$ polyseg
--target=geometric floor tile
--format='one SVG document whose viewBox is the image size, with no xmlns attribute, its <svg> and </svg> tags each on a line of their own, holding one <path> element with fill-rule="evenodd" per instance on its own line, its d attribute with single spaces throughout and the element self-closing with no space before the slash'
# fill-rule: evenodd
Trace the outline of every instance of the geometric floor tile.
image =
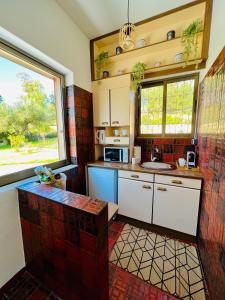
<svg viewBox="0 0 225 300">
<path fill-rule="evenodd" d="M 137 276 L 141 279 L 155 286 L 164 291 L 182 299 L 201 300 L 205 300 L 205 293 L 202 274 L 197 252 L 195 246 L 188 244 L 142 229 L 126 224 L 123 229 L 112 250 L 110 257 L 110 262 L 123 269 Z"/>
</svg>

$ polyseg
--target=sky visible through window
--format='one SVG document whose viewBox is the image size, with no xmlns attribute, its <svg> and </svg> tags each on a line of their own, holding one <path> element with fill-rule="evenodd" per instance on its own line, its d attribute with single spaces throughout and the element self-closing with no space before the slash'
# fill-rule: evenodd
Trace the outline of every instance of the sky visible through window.
<svg viewBox="0 0 225 300">
<path fill-rule="evenodd" d="M 59 160 L 55 102 L 54 91 L 54 82 L 53 80 L 0 56 L 0 176 L 12 173 L 37 166 L 57 161 Z"/>
</svg>

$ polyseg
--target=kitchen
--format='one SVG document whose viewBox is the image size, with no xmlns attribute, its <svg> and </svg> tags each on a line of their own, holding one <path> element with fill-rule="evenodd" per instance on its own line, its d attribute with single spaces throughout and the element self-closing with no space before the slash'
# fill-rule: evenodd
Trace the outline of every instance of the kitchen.
<svg viewBox="0 0 225 300">
<path fill-rule="evenodd" d="M 192 299 L 196 300 L 215 299 L 224 300 L 225 288 L 224 199 L 225 195 L 224 116 L 224 82 L 225 64 L 223 11 L 224 5 L 221 0 L 199 0 L 193 1 L 179 0 L 173 3 L 129 0 L 121 4 L 117 1 L 77 3 L 81 1 L 48 0 L 37 3 L 24 0 L 20 4 L 14 0 L 16 14 L 9 19 L 10 5 L 1 3 L 0 18 L 0 55 L 9 59 L 16 53 L 19 58 L 13 58 L 17 63 L 25 57 L 29 58 L 24 66 L 34 63 L 33 71 L 41 69 L 41 74 L 54 79 L 57 124 L 49 127 L 58 129 L 58 142 L 60 160 L 49 164 L 56 174 L 68 179 L 64 189 L 37 182 L 38 177 L 33 177 L 35 165 L 24 178 L 19 173 L 0 177 L 0 222 L 2 234 L 1 242 L 0 299 L 87 299 Z M 22 20 L 27 19 L 34 29 L 35 34 L 30 35 L 29 27 L 24 28 Z M 28 143 L 24 141 L 16 154 L 20 155 Z M 35 18 L 34 11 L 40 16 L 44 15 L 42 24 Z M 0 136 L 8 143 L 5 132 L 0 127 Z M 0 106 L 6 102 L 4 94 L 0 101 Z M 52 104 L 50 95 L 44 104 Z M 25 137 L 35 136 L 31 130 Z M 47 138 L 53 133 L 48 129 Z"/>
</svg>

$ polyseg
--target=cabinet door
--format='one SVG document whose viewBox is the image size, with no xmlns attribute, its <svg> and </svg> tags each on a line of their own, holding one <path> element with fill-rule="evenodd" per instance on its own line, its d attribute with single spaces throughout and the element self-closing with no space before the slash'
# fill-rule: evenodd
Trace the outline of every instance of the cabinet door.
<svg viewBox="0 0 225 300">
<path fill-rule="evenodd" d="M 132 218 L 139 220 L 144 222 L 151 223 L 152 213 L 152 206 L 153 188 L 153 184 L 145 182 L 132 180 L 123 178 L 119 178 L 118 183 L 118 198 L 119 214 Z"/>
<path fill-rule="evenodd" d="M 200 190 L 191 189 L 159 184 L 154 184 L 154 192 L 153 215 L 153 223 L 164 227 L 172 229 L 192 235 L 196 235 L 198 217 L 198 213 L 200 194 Z"/>
<path fill-rule="evenodd" d="M 111 108 L 111 126 L 129 126 L 130 122 L 130 88 L 128 87 L 121 87 L 119 88 L 115 88 L 110 90 Z"/>
<path fill-rule="evenodd" d="M 100 127 L 105 127 L 110 126 L 110 117 L 109 98 L 109 90 L 99 90 L 93 92 L 93 110 L 94 126 L 97 127 L 102 126 Z"/>
</svg>

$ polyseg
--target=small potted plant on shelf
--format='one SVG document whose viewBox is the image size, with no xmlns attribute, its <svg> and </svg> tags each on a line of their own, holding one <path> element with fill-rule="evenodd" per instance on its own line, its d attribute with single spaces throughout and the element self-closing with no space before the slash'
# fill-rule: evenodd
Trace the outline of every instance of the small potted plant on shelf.
<svg viewBox="0 0 225 300">
<path fill-rule="evenodd" d="M 194 54 L 193 56 L 196 60 L 197 56 L 198 44 L 198 39 L 199 35 L 198 35 L 202 28 L 202 21 L 199 19 L 198 19 L 193 22 L 182 32 L 181 39 L 182 46 L 184 47 L 183 55 L 184 59 L 185 65 L 186 66 L 190 57 L 193 52 Z"/>
<path fill-rule="evenodd" d="M 132 69 L 132 86 L 134 91 L 139 90 L 137 89 L 141 87 L 141 83 L 144 78 L 144 74 L 146 69 L 146 64 L 139 62 L 135 64 Z"/>
<path fill-rule="evenodd" d="M 100 78 L 102 77 L 104 72 L 108 72 L 103 70 L 105 69 L 104 68 L 108 59 L 108 52 L 104 52 L 104 51 L 100 53 L 95 60 L 96 70 L 96 74 L 98 79 L 102 79 Z"/>
</svg>

